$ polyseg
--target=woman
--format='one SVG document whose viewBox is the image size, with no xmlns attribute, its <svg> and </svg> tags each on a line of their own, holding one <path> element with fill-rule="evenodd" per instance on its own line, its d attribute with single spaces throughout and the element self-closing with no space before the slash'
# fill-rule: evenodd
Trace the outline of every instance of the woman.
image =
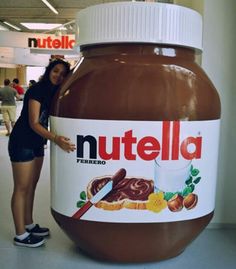
<svg viewBox="0 0 236 269">
<path fill-rule="evenodd" d="M 8 149 L 12 167 L 14 183 L 14 189 L 11 202 L 12 211 L 16 234 L 13 241 L 17 245 L 31 247 L 37 247 L 44 244 L 44 236 L 49 235 L 49 229 L 41 227 L 33 222 L 33 205 L 35 189 L 39 179 L 44 157 L 44 144 L 47 139 L 56 143 L 59 147 L 68 152 L 74 151 L 75 145 L 71 143 L 70 139 L 66 137 L 52 133 L 47 129 L 48 125 L 49 110 L 52 99 L 59 87 L 70 70 L 69 64 L 59 59 L 51 62 L 46 69 L 42 79 L 37 83 L 28 89 L 25 95 L 21 114 L 14 127 L 10 136 Z"/>
</svg>

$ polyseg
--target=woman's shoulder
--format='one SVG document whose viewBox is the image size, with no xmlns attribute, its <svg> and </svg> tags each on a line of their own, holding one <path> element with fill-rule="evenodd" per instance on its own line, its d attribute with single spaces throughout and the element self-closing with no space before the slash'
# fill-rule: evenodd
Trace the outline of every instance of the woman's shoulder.
<svg viewBox="0 0 236 269">
<path fill-rule="evenodd" d="M 27 90 L 27 92 L 30 92 L 36 90 L 40 88 L 40 83 L 38 82 L 36 83 L 35 84 L 30 86 Z"/>
<path fill-rule="evenodd" d="M 41 99 L 46 94 L 47 90 L 47 88 L 48 88 L 46 84 L 41 82 L 37 82 L 37 83 L 31 86 L 27 91 L 25 95 L 25 97 L 28 97 L 29 99 L 33 98 L 31 99 L 36 99 L 36 101 L 39 97 Z"/>
<path fill-rule="evenodd" d="M 40 91 L 40 92 L 45 91 L 52 86 L 48 83 L 39 81 L 40 82 L 38 82 L 30 87 L 27 91 L 29 91 L 29 93 L 33 92 Z"/>
</svg>

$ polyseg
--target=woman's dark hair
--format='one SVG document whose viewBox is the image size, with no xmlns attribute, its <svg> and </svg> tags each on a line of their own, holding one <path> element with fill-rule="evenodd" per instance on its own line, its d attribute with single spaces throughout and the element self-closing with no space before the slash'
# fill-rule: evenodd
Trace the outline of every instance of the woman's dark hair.
<svg viewBox="0 0 236 269">
<path fill-rule="evenodd" d="M 45 71 L 43 75 L 41 80 L 42 82 L 46 82 L 49 81 L 49 76 L 51 71 L 56 65 L 60 64 L 64 65 L 64 66 L 66 70 L 66 74 L 68 74 L 70 70 L 70 65 L 69 63 L 64 61 L 60 59 L 56 59 L 52 61 L 51 61 L 48 66 L 47 66 Z"/>
<path fill-rule="evenodd" d="M 37 82 L 34 80 L 29 80 L 29 82 L 33 85 Z"/>
</svg>

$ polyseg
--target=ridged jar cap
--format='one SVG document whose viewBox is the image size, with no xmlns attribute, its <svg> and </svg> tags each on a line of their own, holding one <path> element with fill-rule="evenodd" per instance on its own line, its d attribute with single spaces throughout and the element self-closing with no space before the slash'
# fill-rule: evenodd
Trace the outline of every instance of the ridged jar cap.
<svg viewBox="0 0 236 269">
<path fill-rule="evenodd" d="M 76 19 L 77 28 L 76 37 L 76 46 L 80 46 L 111 43 L 143 43 L 164 44 L 188 47 L 202 50 L 202 18 L 200 14 L 194 10 L 173 4 L 169 4 L 149 2 L 116 2 L 114 3 L 109 3 L 92 6 L 78 12 Z"/>
</svg>

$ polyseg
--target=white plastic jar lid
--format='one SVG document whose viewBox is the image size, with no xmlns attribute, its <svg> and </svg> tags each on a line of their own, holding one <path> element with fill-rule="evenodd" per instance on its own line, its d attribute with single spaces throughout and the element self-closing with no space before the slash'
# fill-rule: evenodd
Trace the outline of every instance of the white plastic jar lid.
<svg viewBox="0 0 236 269">
<path fill-rule="evenodd" d="M 173 4 L 169 4 L 149 2 L 117 2 L 113 3 L 109 3 L 92 6 L 78 12 L 76 19 L 77 28 L 76 35 L 76 47 L 90 45 L 109 43 L 149 43 L 173 45 L 193 48 L 202 50 L 202 18 L 200 14 L 194 10 Z"/>
</svg>

